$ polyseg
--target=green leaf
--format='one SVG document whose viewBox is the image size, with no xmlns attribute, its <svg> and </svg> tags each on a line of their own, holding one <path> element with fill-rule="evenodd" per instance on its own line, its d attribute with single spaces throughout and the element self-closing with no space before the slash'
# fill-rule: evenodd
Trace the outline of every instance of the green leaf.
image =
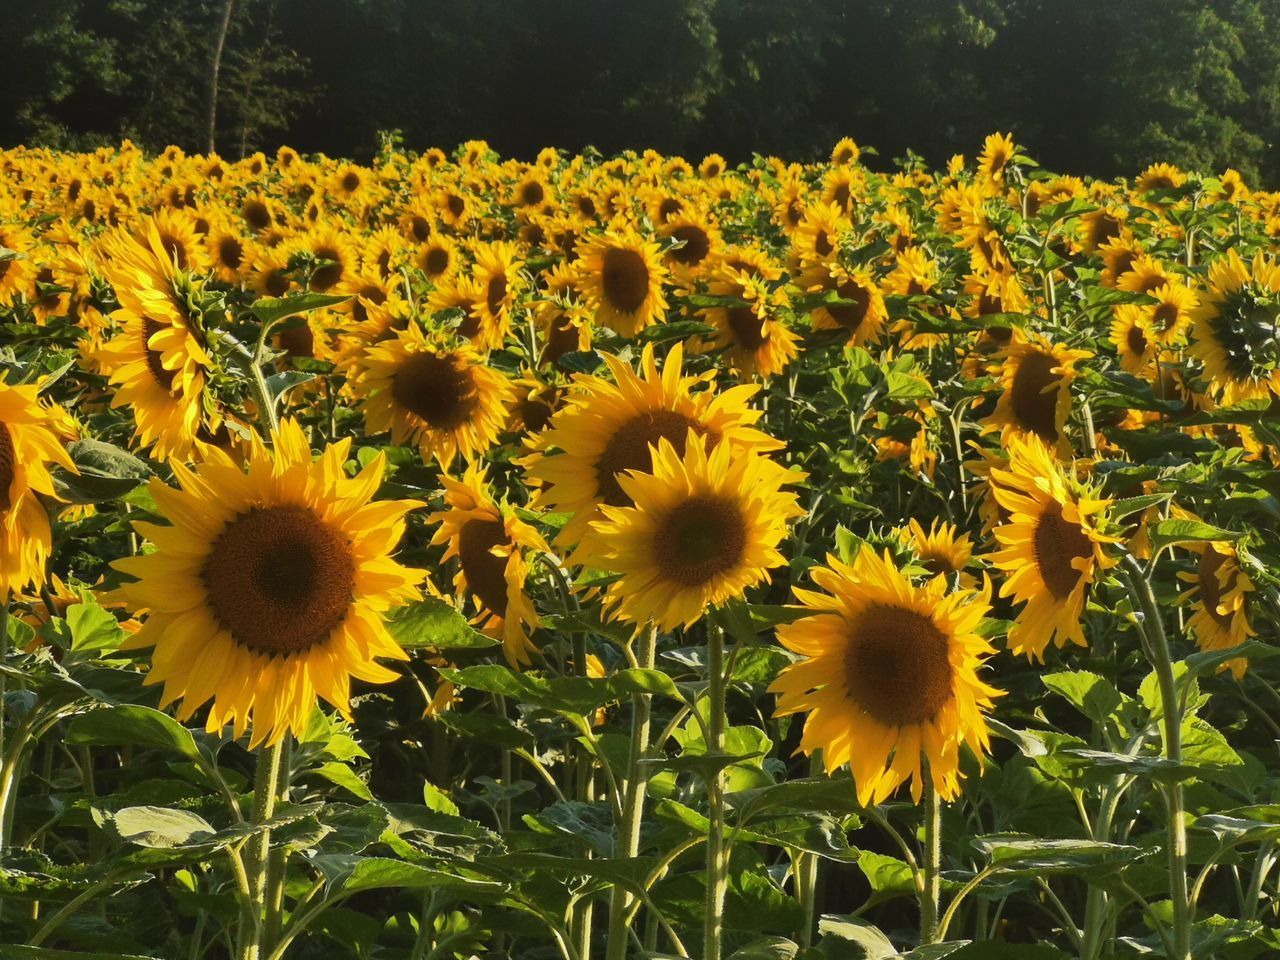
<svg viewBox="0 0 1280 960">
<path fill-rule="evenodd" d="M 861 919 L 827 915 L 819 921 L 819 933 L 822 937 L 820 948 L 824 957 L 834 960 L 858 960 L 887 960 L 898 957 L 898 952 L 887 936 L 876 927 Z"/>
<path fill-rule="evenodd" d="M 265 326 L 272 326 L 290 316 L 343 303 L 351 297 L 335 296 L 312 293 L 301 293 L 283 298 L 262 297 L 254 301 L 250 308 L 255 317 Z"/>
<path fill-rule="evenodd" d="M 1026 944 L 992 940 L 976 942 L 963 946 L 955 952 L 950 954 L 951 960 L 1070 960 L 1071 956 L 1055 947 L 1045 944 Z"/>
<path fill-rule="evenodd" d="M 55 477 L 55 490 L 67 502 L 82 504 L 107 502 L 125 495 L 147 480 L 152 474 L 145 462 L 117 446 L 95 439 L 85 438 L 73 442 L 67 449 L 78 470 L 78 475 L 60 470 Z"/>
<path fill-rule="evenodd" d="M 460 686 L 506 696 L 519 702 L 552 710 L 585 715 L 609 703 L 618 701 L 636 693 L 657 693 L 677 698 L 678 692 L 673 682 L 659 671 L 633 669 L 623 670 L 606 678 L 558 677 L 545 678 L 530 672 L 518 672 L 497 664 L 485 664 L 460 669 L 441 669 L 440 674 Z"/>
<path fill-rule="evenodd" d="M 69 951 L 39 947 L 11 944 L 4 947 L 5 960 L 160 960 L 156 957 L 131 954 Z"/>
<path fill-rule="evenodd" d="M 1045 686 L 1066 699 L 1086 716 L 1100 723 L 1104 723 L 1113 718 L 1125 699 L 1109 680 L 1088 671 L 1067 671 L 1043 675 L 1041 679 Z"/>
<path fill-rule="evenodd" d="M 429 782 L 424 782 L 424 804 L 429 810 L 453 816 L 460 816 L 460 811 L 456 803 L 442 790 Z"/>
<path fill-rule="evenodd" d="M 876 902 L 902 896 L 915 896 L 914 876 L 910 865 L 898 858 L 863 849 L 858 856 L 858 865 L 871 887 L 871 901 Z"/>
<path fill-rule="evenodd" d="M 72 719 L 67 727 L 66 742 L 72 745 L 105 745 L 120 746 L 131 745 L 169 751 L 179 754 L 194 762 L 200 761 L 200 754 L 191 731 L 161 711 L 138 705 L 119 705 L 95 709 Z"/>
<path fill-rule="evenodd" d="M 989 863 L 1005 875 L 1041 876 L 1060 873 L 1090 875 L 1117 871 L 1135 862 L 1147 852 L 1136 846 L 1095 841 L 1068 839 L 1045 839 L 1018 834 L 1000 834 L 972 839 L 972 845 L 985 855 Z"/>
<path fill-rule="evenodd" d="M 794 960 L 798 953 L 800 948 L 794 941 L 780 937 L 769 937 L 748 945 L 737 950 L 729 956 L 728 960 Z"/>
<path fill-rule="evenodd" d="M 1255 639 L 1250 639 L 1238 645 L 1224 649 L 1198 652 L 1189 656 L 1183 661 L 1188 676 L 1197 676 L 1213 671 L 1222 664 L 1238 658 L 1257 660 L 1269 659 L 1280 655 L 1280 647 Z"/>
<path fill-rule="evenodd" d="M 439 650 L 484 649 L 497 645 L 500 641 L 486 636 L 473 629 L 462 614 L 450 603 L 439 598 L 429 596 L 418 602 L 400 607 L 387 616 L 386 625 L 393 638 L 406 650 L 427 647 Z"/>
<path fill-rule="evenodd" d="M 1244 534 L 1222 529 L 1199 521 L 1183 519 L 1167 519 L 1149 526 L 1149 537 L 1154 551 L 1174 544 L 1225 541 L 1229 542 L 1241 539 Z"/>
<path fill-rule="evenodd" d="M 348 764 L 331 761 L 324 763 L 310 771 L 366 801 L 373 801 L 374 797 L 366 783 L 359 778 Z"/>
<path fill-rule="evenodd" d="M 171 849 L 194 846 L 201 846 L 214 840 L 215 830 L 206 820 L 192 812 L 179 809 L 151 806 L 125 807 L 103 817 L 110 824 L 121 840 L 144 847 L 156 849 Z"/>
<path fill-rule="evenodd" d="M 1165 503 L 1172 498 L 1172 493 L 1154 493 L 1121 499 L 1112 503 L 1109 512 L 1111 519 L 1119 521 L 1131 515 Z"/>
</svg>

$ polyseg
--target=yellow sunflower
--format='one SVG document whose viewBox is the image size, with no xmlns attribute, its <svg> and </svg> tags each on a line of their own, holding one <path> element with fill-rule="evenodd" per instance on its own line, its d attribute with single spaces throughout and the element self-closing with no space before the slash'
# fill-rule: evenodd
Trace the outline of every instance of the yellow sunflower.
<svg viewBox="0 0 1280 960">
<path fill-rule="evenodd" d="M 799 338 L 778 318 L 779 311 L 789 303 L 783 288 L 771 289 L 767 280 L 757 274 L 720 264 L 711 274 L 707 287 L 708 294 L 738 300 L 738 304 L 705 308 L 698 312 L 716 330 L 711 349 L 724 349 L 733 369 L 767 378 L 781 372 L 798 353 Z"/>
<path fill-rule="evenodd" d="M 810 313 L 814 330 L 845 330 L 849 342 L 857 347 L 875 342 L 882 334 L 889 317 L 883 294 L 869 271 L 862 269 L 850 270 L 838 264 L 830 264 L 824 267 L 815 267 L 801 275 L 802 284 L 810 291 L 832 294 L 838 302 L 821 302 Z"/>
<path fill-rule="evenodd" d="M 473 252 L 475 258 L 474 279 L 480 290 L 481 295 L 476 303 L 482 329 L 490 331 L 491 346 L 496 349 L 501 346 L 511 322 L 511 312 L 522 284 L 520 271 L 523 265 L 516 244 L 500 241 L 487 244 L 481 243 L 474 245 Z"/>
<path fill-rule="evenodd" d="M 1227 540 L 1184 544 L 1198 558 L 1194 572 L 1180 572 L 1178 577 L 1191 585 L 1178 599 L 1182 602 L 1196 601 L 1195 609 L 1186 622 L 1200 649 L 1205 651 L 1227 649 L 1237 646 L 1256 635 L 1247 618 L 1247 597 L 1256 587 L 1242 567 L 1235 546 Z M 1247 669 L 1247 658 L 1234 658 L 1220 665 L 1219 671 L 1230 669 L 1236 680 L 1242 679 Z M 1197 519 L 1187 512 L 1174 507 L 1174 515 L 1183 519 Z"/>
<path fill-rule="evenodd" d="M 1110 504 L 1067 473 L 1039 438 L 1011 438 L 1007 446 L 1010 456 L 1008 467 L 992 467 L 989 480 L 994 497 L 1008 516 L 993 532 L 1001 548 L 991 557 L 993 565 L 1008 575 L 1000 595 L 1025 604 L 1009 632 L 1010 651 L 1042 662 L 1050 641 L 1062 648 L 1069 641 L 1086 646 L 1081 623 L 1088 588 L 1099 571 L 1116 563 L 1104 552 L 1104 544 L 1118 542 L 1118 538 L 1101 532 L 1097 518 Z"/>
<path fill-rule="evenodd" d="M 1011 135 L 993 133 L 985 138 L 984 145 L 978 160 L 978 174 L 981 179 L 991 182 L 1000 183 L 1004 180 L 1007 167 L 1017 153 L 1016 145 Z"/>
<path fill-rule="evenodd" d="M 52 548 L 52 538 L 48 513 L 38 496 L 57 498 L 48 466 L 56 464 L 74 472 L 75 468 L 58 437 L 65 420 L 39 403 L 39 384 L 8 386 L 0 373 L 0 603 L 6 603 L 10 593 L 18 593 L 28 586 L 44 584 L 45 564 Z"/>
<path fill-rule="evenodd" d="M 849 227 L 841 211 L 837 206 L 819 201 L 809 205 L 791 235 L 792 257 L 798 267 L 803 268 L 821 264 L 834 263 L 839 253 L 841 236 Z"/>
<path fill-rule="evenodd" d="M 116 568 L 138 579 L 120 587 L 131 607 L 150 611 L 144 626 L 124 644 L 127 649 L 154 647 L 146 684 L 163 684 L 162 707 L 181 700 L 176 715 L 184 721 L 211 700 L 206 726 L 211 733 L 231 723 L 237 736 L 252 728 L 251 745 L 278 742 L 288 731 L 301 735 L 319 696 L 350 718 L 350 679 L 387 683 L 397 676 L 374 658 L 408 659 L 383 626 L 385 612 L 418 597 L 423 572 L 405 568 L 390 557 L 405 530 L 404 515 L 419 504 L 409 501 L 373 501 L 386 465 L 381 454 L 353 479 L 344 474 L 350 439 L 331 445 L 314 461 L 302 428 L 288 420 L 274 435 L 270 451 L 254 436 L 247 471 L 219 450 L 211 450 L 198 470 L 174 466 L 180 490 L 153 479 L 149 488 L 168 526 L 138 521 L 134 527 L 157 548 L 150 554 L 115 561 Z"/>
<path fill-rule="evenodd" d="M 800 749 L 809 754 L 820 748 L 828 774 L 849 763 L 860 803 L 867 807 L 884 801 L 908 778 L 917 803 L 923 792 L 922 762 L 927 762 L 932 781 L 942 798 L 952 800 L 959 792 L 960 747 L 965 743 L 981 759 L 990 749 L 984 714 L 1000 693 L 978 677 L 993 648 L 977 631 L 989 608 L 989 590 L 949 592 L 943 575 L 916 585 L 895 567 L 887 551 L 882 558 L 865 545 L 850 566 L 828 556 L 828 566 L 813 568 L 813 580 L 824 591 L 794 590 L 808 615 L 777 630 L 779 643 L 803 659 L 786 667 L 769 689 L 779 695 L 776 715 L 807 713 Z"/>
<path fill-rule="evenodd" d="M 1162 344 L 1168 346 L 1179 340 L 1190 323 L 1192 314 L 1199 305 L 1199 299 L 1195 289 L 1174 280 L 1146 292 L 1157 301 L 1147 307 L 1150 334 Z"/>
<path fill-rule="evenodd" d="M 486 364 L 473 347 L 431 340 L 416 323 L 410 323 L 406 329 L 364 351 L 355 361 L 352 390 L 361 398 L 366 429 L 371 435 L 390 431 L 393 444 L 416 443 L 424 459 L 436 458 L 446 470 L 458 454 L 472 462 L 494 444 L 506 419 L 506 406 L 515 392 L 506 375 Z"/>
<path fill-rule="evenodd" d="M 588 305 L 595 313 L 595 320 L 625 337 L 632 337 L 651 324 L 663 319 L 667 306 L 662 286 L 667 277 L 667 269 L 662 263 L 657 244 L 642 237 L 630 227 L 583 239 L 577 247 L 578 258 L 575 264 L 579 272 L 579 287 Z"/>
<path fill-rule="evenodd" d="M 1116 306 L 1109 336 L 1115 345 L 1123 369 L 1138 376 L 1147 371 L 1158 354 L 1160 343 L 1151 330 L 1148 312 L 1141 306 L 1134 304 L 1121 304 Z"/>
<path fill-rule="evenodd" d="M 794 494 L 782 489 L 785 484 L 803 479 L 760 454 L 735 452 L 731 444 L 718 443 L 708 452 L 708 437 L 689 430 L 681 454 L 665 436 L 653 447 L 651 472 L 629 471 L 616 479 L 631 506 L 602 506 L 602 518 L 596 524 L 592 549 L 584 550 L 583 563 L 622 575 L 608 588 L 607 603 L 619 620 L 640 624 L 653 623 L 664 631 L 691 625 L 711 608 L 743 595 L 747 589 L 768 580 L 768 569 L 786 564 L 786 558 L 777 548 L 786 533 L 787 520 L 803 514 Z"/>
<path fill-rule="evenodd" d="M 1064 456 L 1071 452 L 1066 427 L 1071 407 L 1070 385 L 1077 374 L 1074 365 L 1077 360 L 1092 356 L 1089 352 L 1052 344 L 1038 335 L 1031 334 L 1025 342 L 1011 343 L 1002 364 L 1000 379 L 1002 391 L 994 411 L 986 422 L 987 429 L 1000 429 L 1003 438 L 1034 435 Z"/>
<path fill-rule="evenodd" d="M 506 658 L 513 668 L 531 664 L 530 653 L 537 649 L 528 636 L 539 625 L 538 615 L 524 589 L 528 568 L 528 551 L 549 552 L 549 548 L 537 531 L 519 519 L 510 509 L 495 502 L 489 494 L 479 465 L 470 466 L 460 481 L 442 474 L 447 509 L 431 514 L 429 522 L 440 523 L 431 543 L 448 545 L 441 562 L 457 557 L 459 566 L 453 582 L 459 595 L 470 594 L 478 606 L 477 621 L 484 633 L 502 641 Z"/>
<path fill-rule="evenodd" d="M 190 457 L 202 428 L 202 398 L 210 359 L 200 342 L 178 287 L 186 279 L 175 272 L 154 223 L 141 240 L 122 233 L 105 242 L 104 274 L 114 289 L 120 308 L 111 314 L 120 331 L 102 347 L 97 358 L 116 389 L 110 405 L 129 408 L 135 421 L 135 437 L 159 460 Z"/>
<path fill-rule="evenodd" d="M 973 546 L 969 533 L 959 532 L 957 525 L 934 520 L 927 533 L 917 519 L 912 518 L 909 522 L 905 538 L 914 551 L 920 562 L 932 575 L 958 576 L 960 586 L 969 590 L 975 586 L 976 578 L 966 570 L 972 558 Z"/>
<path fill-rule="evenodd" d="M 1258 253 L 1251 264 L 1244 263 L 1232 249 L 1210 266 L 1208 287 L 1199 307 L 1192 312 L 1193 326 L 1190 353 L 1202 362 L 1213 393 L 1223 403 L 1232 404 L 1242 400 L 1280 396 L 1280 357 L 1277 353 L 1276 329 L 1280 319 L 1280 266 Z"/>
<path fill-rule="evenodd" d="M 557 537 L 557 542 L 577 547 L 589 537 L 591 522 L 600 518 L 600 506 L 628 506 L 632 502 L 619 480 L 628 471 L 650 472 L 652 468 L 652 449 L 664 438 L 682 455 L 689 431 L 706 436 L 711 444 L 724 444 L 739 454 L 780 449 L 782 444 L 753 427 L 762 414 L 746 405 L 760 387 L 745 383 L 717 394 L 712 388 L 697 389 L 706 378 L 682 375 L 683 349 L 679 343 L 671 349 L 660 373 L 651 343 L 642 352 L 639 375 L 617 357 L 604 355 L 614 381 L 591 375 L 575 375 L 575 393 L 569 395 L 539 439 L 536 454 L 527 464 L 528 479 L 543 486 L 534 502 L 536 507 L 573 514 Z"/>
</svg>

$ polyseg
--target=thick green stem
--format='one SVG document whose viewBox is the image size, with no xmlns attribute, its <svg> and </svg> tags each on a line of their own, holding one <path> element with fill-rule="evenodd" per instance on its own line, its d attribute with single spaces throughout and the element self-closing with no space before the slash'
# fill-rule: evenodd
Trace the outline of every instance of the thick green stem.
<svg viewBox="0 0 1280 960">
<path fill-rule="evenodd" d="M 270 844 L 270 830 L 262 827 L 250 840 L 247 868 L 249 883 L 249 898 L 242 908 L 240 938 L 240 960 L 258 960 L 262 952 Z M 259 828 L 273 817 L 278 793 L 278 784 L 284 747 L 283 740 L 259 750 L 255 778 L 254 799 L 252 823 Z"/>
<path fill-rule="evenodd" d="M 922 866 L 923 882 L 919 897 L 920 911 L 920 945 L 926 945 L 938 942 L 941 881 L 941 799 L 934 784 L 928 762 L 922 761 L 922 770 L 924 777 L 924 831 L 922 855 Z"/>
<path fill-rule="evenodd" d="M 632 859 L 638 856 L 647 783 L 643 761 L 649 746 L 651 707 L 651 695 L 635 693 L 632 697 L 632 711 L 630 752 L 623 802 L 623 815 L 616 838 L 614 856 L 620 859 Z M 621 887 L 615 886 L 611 894 L 606 956 L 607 960 L 625 960 L 629 938 L 628 922 L 633 896 Z M 641 669 L 652 669 L 655 661 L 657 630 L 651 627 L 641 633 L 637 664 Z"/>
<path fill-rule="evenodd" d="M 10 597 L 7 590 L 0 600 L 0 668 L 6 667 L 9 655 L 9 607 Z M 7 676 L 3 669 L 0 669 L 0 758 L 6 758 L 5 725 L 7 718 L 5 700 L 7 692 Z M 9 838 L 7 833 L 0 833 L 0 856 L 7 852 Z M 0 771 L 0 778 L 7 780 L 10 771 Z M 0 820 L 3 820 L 3 808 L 0 806 Z"/>
<path fill-rule="evenodd" d="M 1181 763 L 1182 704 L 1178 695 L 1171 656 L 1159 609 L 1142 565 L 1126 552 L 1122 557 L 1123 573 L 1135 602 L 1142 612 L 1141 629 L 1147 639 L 1147 647 L 1157 679 L 1161 703 L 1164 756 L 1175 763 Z M 1187 843 L 1182 782 L 1174 780 L 1163 787 L 1168 815 L 1170 894 L 1172 913 L 1172 932 L 1173 960 L 1189 960 L 1191 923 L 1187 876 Z"/>
<path fill-rule="evenodd" d="M 727 884 L 727 865 L 725 861 L 725 803 L 724 799 L 725 777 L 723 767 L 718 766 L 708 778 L 709 829 L 707 845 L 706 874 L 707 890 L 704 935 L 703 960 L 720 960 L 722 951 L 723 915 Z M 708 617 L 708 732 L 707 753 L 718 761 L 725 752 L 726 686 L 723 631 L 713 617 Z"/>
</svg>

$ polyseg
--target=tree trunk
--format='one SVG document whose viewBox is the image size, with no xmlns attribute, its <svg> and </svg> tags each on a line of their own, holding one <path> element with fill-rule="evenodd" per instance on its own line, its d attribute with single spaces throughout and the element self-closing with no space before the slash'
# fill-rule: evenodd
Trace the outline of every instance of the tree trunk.
<svg viewBox="0 0 1280 960">
<path fill-rule="evenodd" d="M 219 77 L 222 56 L 235 0 L 226 0 L 223 9 L 220 27 L 217 34 L 211 63 L 209 93 L 207 152 L 212 154 L 215 150 L 216 121 Z"/>
</svg>

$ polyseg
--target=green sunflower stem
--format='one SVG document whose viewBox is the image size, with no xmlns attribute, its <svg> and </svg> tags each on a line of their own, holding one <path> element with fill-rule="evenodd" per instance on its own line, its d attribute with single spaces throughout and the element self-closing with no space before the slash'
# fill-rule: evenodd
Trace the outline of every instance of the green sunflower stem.
<svg viewBox="0 0 1280 960">
<path fill-rule="evenodd" d="M 1164 757 L 1179 764 L 1182 757 L 1181 739 L 1182 710 L 1173 669 L 1173 664 L 1160 612 L 1145 571 L 1139 561 L 1126 552 L 1121 557 L 1122 573 L 1134 602 L 1142 614 L 1141 630 L 1147 639 L 1147 648 L 1157 680 L 1161 704 Z M 1172 930 L 1173 960 L 1189 960 L 1191 915 L 1187 878 L 1187 841 L 1183 789 L 1182 782 L 1174 780 L 1163 787 L 1168 816 L 1170 892 L 1172 912 Z"/>
<path fill-rule="evenodd" d="M 725 858 L 725 775 L 723 767 L 718 766 L 707 779 L 709 812 L 709 828 L 706 852 L 706 879 L 707 887 L 703 960 L 720 960 L 722 953 L 723 918 L 728 876 Z M 713 617 L 708 617 L 708 683 L 707 754 L 718 761 L 725 751 L 726 691 L 724 637 L 722 629 Z"/>
<path fill-rule="evenodd" d="M 0 598 L 0 668 L 7 666 L 9 655 L 9 608 L 10 596 L 6 590 L 4 596 Z M 7 716 L 5 701 L 7 693 L 7 677 L 3 669 L 0 669 L 0 758 L 5 757 L 5 723 Z M 8 842 L 8 836 L 0 836 L 0 855 L 7 851 Z"/>
<path fill-rule="evenodd" d="M 630 751 L 623 803 L 623 815 L 615 841 L 615 856 L 621 859 L 632 859 L 638 856 L 647 784 L 642 762 L 649 747 L 651 696 L 647 694 L 633 694 Z M 611 894 L 606 960 L 625 960 L 628 943 L 628 918 L 631 914 L 634 896 L 616 885 Z M 638 667 L 652 670 L 655 660 L 657 628 L 651 627 L 641 632 L 637 659 Z"/>
<path fill-rule="evenodd" d="M 267 881 L 270 857 L 270 830 L 263 826 L 273 818 L 279 789 L 278 785 L 285 745 L 282 739 L 268 747 L 258 748 L 251 824 L 259 829 L 250 837 L 248 863 L 249 895 L 242 911 L 240 960 L 258 960 L 262 954 L 263 940 L 265 930 L 264 915 L 267 904 Z"/>
<path fill-rule="evenodd" d="M 920 913 L 920 943 L 925 946 L 939 941 L 939 915 L 941 884 L 941 820 L 942 802 L 934 783 L 928 761 L 922 759 L 922 771 L 924 782 L 924 831 L 922 857 L 922 882 L 919 893 Z"/>
</svg>

